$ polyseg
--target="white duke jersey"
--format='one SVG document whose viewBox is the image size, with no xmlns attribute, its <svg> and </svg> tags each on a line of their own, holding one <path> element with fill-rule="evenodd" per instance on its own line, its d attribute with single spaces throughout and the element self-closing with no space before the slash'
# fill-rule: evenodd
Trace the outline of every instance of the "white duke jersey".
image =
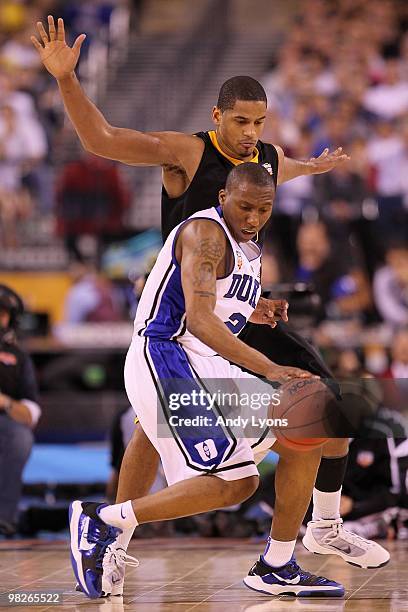
<svg viewBox="0 0 408 612">
<path fill-rule="evenodd" d="M 181 280 L 181 268 L 175 257 L 175 244 L 181 228 L 191 219 L 209 219 L 221 226 L 231 247 L 234 258 L 234 264 L 231 273 L 216 281 L 216 304 L 214 312 L 227 326 L 234 335 L 238 335 L 245 325 L 256 307 L 261 291 L 260 279 L 261 263 L 261 250 L 255 242 L 237 243 L 232 236 L 223 218 L 221 209 L 213 207 L 196 213 L 174 228 L 167 239 L 148 278 L 139 302 L 135 319 L 135 332 L 140 336 L 146 336 L 164 340 L 175 340 L 185 347 L 199 354 L 209 356 L 215 354 L 213 350 L 204 344 L 189 332 L 186 327 L 186 314 L 185 303 Z"/>
</svg>

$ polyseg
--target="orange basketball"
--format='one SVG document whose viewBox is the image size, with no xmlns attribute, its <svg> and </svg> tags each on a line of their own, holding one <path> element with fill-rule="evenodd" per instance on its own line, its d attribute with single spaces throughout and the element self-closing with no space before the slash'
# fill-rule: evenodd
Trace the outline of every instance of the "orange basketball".
<svg viewBox="0 0 408 612">
<path fill-rule="evenodd" d="M 278 425 L 273 428 L 273 432 L 279 442 L 286 447 L 299 451 L 306 451 L 320 447 L 328 440 L 331 434 L 330 420 L 337 409 L 335 399 L 332 393 L 320 379 L 297 379 L 284 383 L 279 389 L 280 401 L 278 405 L 270 405 L 269 412 L 269 417 L 281 421 Z"/>
</svg>

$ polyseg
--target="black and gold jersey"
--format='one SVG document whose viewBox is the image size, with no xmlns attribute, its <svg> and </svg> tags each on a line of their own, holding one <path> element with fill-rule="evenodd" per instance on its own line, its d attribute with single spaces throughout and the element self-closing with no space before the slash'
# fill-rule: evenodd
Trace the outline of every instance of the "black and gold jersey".
<svg viewBox="0 0 408 612">
<path fill-rule="evenodd" d="M 215 131 L 201 132 L 194 135 L 203 140 L 205 146 L 199 166 L 187 190 L 180 196 L 176 198 L 170 198 L 163 186 L 161 211 L 163 240 L 165 240 L 174 227 L 194 213 L 208 208 L 218 203 L 218 192 L 225 186 L 227 175 L 234 166 L 243 162 L 227 155 L 219 148 Z M 278 155 L 276 149 L 273 145 L 258 141 L 251 162 L 262 164 L 272 174 L 276 187 L 278 172 Z"/>
</svg>

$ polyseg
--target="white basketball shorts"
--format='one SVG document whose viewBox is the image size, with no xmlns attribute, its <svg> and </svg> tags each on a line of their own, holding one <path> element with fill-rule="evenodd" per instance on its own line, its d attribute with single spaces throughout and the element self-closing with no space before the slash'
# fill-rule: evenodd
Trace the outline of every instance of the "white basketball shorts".
<svg viewBox="0 0 408 612">
<path fill-rule="evenodd" d="M 256 463 L 262 460 L 275 441 L 268 427 L 256 428 L 239 435 L 236 428 L 225 425 L 225 419 L 220 407 L 215 403 L 192 402 L 191 398 L 203 391 L 204 379 L 226 379 L 232 381 L 236 389 L 241 380 L 251 381 L 266 392 L 272 392 L 269 384 L 242 370 L 219 356 L 203 356 L 184 348 L 175 341 L 160 340 L 135 335 L 128 352 L 125 365 L 125 385 L 128 396 L 144 431 L 160 455 L 168 485 L 202 474 L 212 474 L 227 480 L 235 480 L 258 474 Z"/>
</svg>

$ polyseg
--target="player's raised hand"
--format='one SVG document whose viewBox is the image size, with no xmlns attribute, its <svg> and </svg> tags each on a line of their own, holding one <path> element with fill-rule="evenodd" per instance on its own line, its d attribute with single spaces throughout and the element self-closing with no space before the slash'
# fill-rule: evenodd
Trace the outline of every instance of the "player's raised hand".
<svg viewBox="0 0 408 612">
<path fill-rule="evenodd" d="M 39 42 L 36 37 L 32 36 L 31 40 L 34 46 L 37 50 L 46 69 L 58 80 L 63 79 L 73 72 L 78 61 L 81 46 L 87 35 L 82 34 L 77 37 L 72 47 L 68 46 L 65 40 L 64 22 L 62 18 L 58 18 L 58 24 L 56 29 L 53 16 L 48 15 L 48 34 L 41 21 L 36 23 L 42 43 Z"/>
<path fill-rule="evenodd" d="M 310 174 L 318 174 L 326 172 L 331 170 L 335 167 L 344 162 L 350 160 L 350 157 L 342 151 L 342 147 L 340 147 L 331 153 L 328 148 L 324 149 L 320 156 L 316 158 L 311 158 L 306 162 L 310 169 Z"/>
</svg>

